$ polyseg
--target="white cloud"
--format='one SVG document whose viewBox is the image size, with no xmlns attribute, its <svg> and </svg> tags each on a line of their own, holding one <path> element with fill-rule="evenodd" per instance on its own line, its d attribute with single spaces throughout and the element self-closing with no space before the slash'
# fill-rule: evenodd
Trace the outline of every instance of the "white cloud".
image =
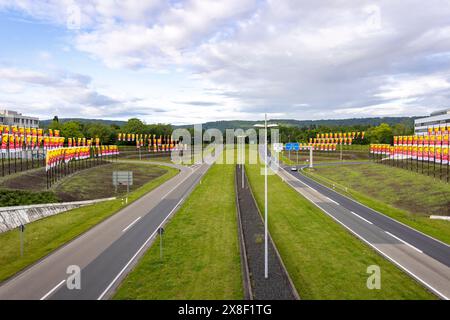
<svg viewBox="0 0 450 320">
<path fill-rule="evenodd" d="M 450 5 L 448 1 L 432 0 L 423 5 L 423 1 L 411 0 L 407 2 L 387 0 L 374 1 L 357 1 L 240 0 L 218 1 L 190 0 L 176 2 L 131 0 L 127 1 L 60 1 L 52 0 L 40 3 L 29 0 L 13 1 L 0 0 L 0 7 L 12 7 L 25 12 L 30 16 L 65 27 L 67 6 L 76 2 L 81 8 L 81 29 L 72 33 L 73 47 L 91 56 L 110 68 L 143 69 L 164 75 L 173 73 L 183 75 L 191 71 L 190 80 L 204 89 L 193 97 L 188 94 L 158 100 L 172 111 L 156 117 L 176 117 L 176 113 L 190 107 L 192 119 L 211 119 L 217 117 L 252 118 L 255 113 L 268 112 L 278 117 L 315 118 L 381 115 L 407 115 L 422 114 L 449 104 L 450 40 Z M 96 105 L 105 104 L 110 97 L 99 93 L 84 83 L 70 94 L 71 87 L 52 83 L 69 99 L 80 104 L 88 103 L 86 113 L 95 113 Z M 50 81 L 44 76 L 31 72 L 20 75 L 36 82 Z M 204 113 L 205 106 L 189 104 L 182 106 L 174 101 L 212 103 L 208 106 L 212 112 Z M 149 96 L 145 103 L 154 106 L 157 101 Z"/>
<path fill-rule="evenodd" d="M 9 106 L 13 108 L 25 109 L 33 111 L 50 109 L 52 111 L 66 112 L 72 114 L 76 113 L 77 108 L 88 111 L 84 112 L 79 113 L 88 116 L 93 109 L 97 109 L 97 113 L 101 115 L 101 110 L 121 104 L 126 103 L 126 100 L 118 100 L 113 97 L 100 93 L 91 87 L 91 79 L 84 75 L 62 72 L 58 72 L 52 75 L 32 70 L 12 68 L 0 68 L 0 86 L 14 89 L 7 91 L 3 91 L 0 97 L 5 101 L 10 101 Z"/>
<path fill-rule="evenodd" d="M 404 78 L 401 76 L 393 76 L 386 79 L 386 84 L 380 85 L 380 93 L 375 94 L 375 96 L 385 99 L 399 99 L 431 95 L 436 95 L 443 91 L 448 93 L 447 89 L 450 89 L 450 83 L 448 80 L 449 76 L 437 75 L 417 76 L 413 78 L 407 76 Z"/>
</svg>

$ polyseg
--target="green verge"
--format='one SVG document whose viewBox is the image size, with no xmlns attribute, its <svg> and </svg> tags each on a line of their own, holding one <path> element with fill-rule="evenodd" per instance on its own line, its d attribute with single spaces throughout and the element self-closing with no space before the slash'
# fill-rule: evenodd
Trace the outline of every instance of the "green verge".
<svg viewBox="0 0 450 320">
<path fill-rule="evenodd" d="M 163 261 L 160 260 L 159 237 L 154 244 L 142 258 L 134 269 L 126 278 L 113 298 L 116 299 L 242 299 L 243 295 L 237 227 L 234 184 L 234 166 L 216 164 L 211 167 L 202 180 L 165 228 L 163 239 Z"/>
<path fill-rule="evenodd" d="M 428 216 L 434 214 L 447 214 L 450 206 L 450 185 L 433 179 L 433 178 L 406 170 L 372 163 L 371 164 L 344 166 L 324 166 L 316 167 L 313 171 L 305 170 L 304 174 L 329 187 L 334 186 L 336 191 L 355 199 L 369 207 L 395 219 L 409 226 L 444 242 L 450 245 L 450 222 L 443 220 L 432 220 Z"/>
<path fill-rule="evenodd" d="M 276 174 L 268 177 L 269 183 L 269 230 L 290 275 L 302 299 L 436 299 L 433 295 L 402 271 L 354 236 L 331 218 L 285 183 Z M 247 171 L 251 185 L 259 207 L 263 213 L 264 207 L 264 176 L 260 175 L 260 165 L 247 165 Z M 381 290 L 369 290 L 366 285 L 368 277 L 367 268 L 372 265 L 378 265 L 381 270 Z"/>
<path fill-rule="evenodd" d="M 112 215 L 116 213 L 124 207 L 121 199 L 116 199 L 72 210 L 27 224 L 25 232 L 24 243 L 24 256 L 20 258 L 20 241 L 18 230 L 13 230 L 0 234 L 0 281 L 3 281 L 49 254 L 56 249 L 80 235 Z M 160 167 L 168 172 L 145 184 L 129 194 L 129 204 L 141 197 L 177 174 L 179 170 L 169 167 Z"/>
</svg>

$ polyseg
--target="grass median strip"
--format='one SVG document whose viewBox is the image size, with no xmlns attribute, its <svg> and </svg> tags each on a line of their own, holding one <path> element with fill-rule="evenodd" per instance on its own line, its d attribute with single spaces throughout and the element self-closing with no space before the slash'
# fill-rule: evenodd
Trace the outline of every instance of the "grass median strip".
<svg viewBox="0 0 450 320">
<path fill-rule="evenodd" d="M 336 191 L 351 197 L 373 209 L 385 214 L 420 231 L 444 242 L 450 245 L 450 222 L 442 220 L 431 220 L 428 215 L 449 215 L 450 201 L 450 185 L 427 176 L 401 169 L 378 164 L 370 164 L 341 166 L 337 167 L 325 166 L 316 167 L 313 171 L 305 170 L 306 175 L 330 187 L 334 185 Z"/>
<path fill-rule="evenodd" d="M 24 256 L 20 258 L 20 240 L 18 230 L 13 230 L 0 234 L 0 281 L 7 279 L 19 271 L 34 263 L 53 251 L 86 231 L 103 220 L 117 212 L 124 207 L 121 199 L 117 199 L 88 206 L 72 210 L 31 223 L 26 225 L 24 248 Z M 167 171 L 166 173 L 150 181 L 129 194 L 129 203 L 133 202 L 177 174 L 178 170 L 168 167 L 164 167 L 160 166 L 159 169 Z"/>
<path fill-rule="evenodd" d="M 234 182 L 234 165 L 217 165 L 212 166 L 202 180 L 166 227 L 163 237 L 163 260 L 160 259 L 159 237 L 154 244 L 142 258 L 135 268 L 126 278 L 115 295 L 114 299 L 242 299 L 243 295 L 237 227 Z"/>
<path fill-rule="evenodd" d="M 269 178 L 269 230 L 290 275 L 302 299 L 435 299 L 433 295 L 399 269 L 352 235 L 323 212 L 281 180 L 278 176 L 272 174 Z M 257 202 L 262 212 L 264 208 L 264 177 L 260 173 L 260 165 L 247 165 L 247 173 Z M 368 277 L 367 268 L 375 264 L 381 268 L 381 289 L 369 290 L 366 285 Z"/>
</svg>

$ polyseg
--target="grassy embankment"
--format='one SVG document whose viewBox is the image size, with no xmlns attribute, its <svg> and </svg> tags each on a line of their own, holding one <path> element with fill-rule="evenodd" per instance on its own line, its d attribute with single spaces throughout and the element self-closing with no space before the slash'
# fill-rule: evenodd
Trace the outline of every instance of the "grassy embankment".
<svg viewBox="0 0 450 320">
<path fill-rule="evenodd" d="M 236 215 L 234 184 L 234 166 L 214 164 L 203 179 L 165 228 L 163 257 L 160 261 L 159 238 L 124 281 L 116 294 L 114 299 L 242 299 L 243 297 Z"/>
<path fill-rule="evenodd" d="M 420 285 L 361 241 L 352 235 L 323 212 L 281 180 L 278 176 L 273 175 L 269 177 L 269 229 L 291 277 L 302 299 L 434 299 L 435 297 Z M 247 165 L 247 171 L 250 182 L 258 204 L 263 213 L 264 207 L 264 178 L 260 173 L 260 165 Z M 378 265 L 381 269 L 381 290 L 369 290 L 365 284 L 369 276 L 366 269 L 372 265 Z"/>
<path fill-rule="evenodd" d="M 306 175 L 330 187 L 334 186 L 335 190 L 356 200 L 374 209 L 444 242 L 450 244 L 450 222 L 442 220 L 431 220 L 428 215 L 450 215 L 450 185 L 427 176 L 398 168 L 371 163 L 362 165 L 334 166 L 322 166 L 314 168 L 313 171 L 305 170 Z"/>
<path fill-rule="evenodd" d="M 112 175 L 113 171 L 133 171 L 133 185 L 130 190 L 135 190 L 149 181 L 158 177 L 166 173 L 166 169 L 161 167 L 146 164 L 114 162 L 79 171 L 60 180 L 56 183 L 47 191 L 41 191 L 46 189 L 46 177 L 44 169 L 31 170 L 5 177 L 0 180 L 0 187 L 5 189 L 0 190 L 0 206 L 20 205 L 44 203 L 73 201 L 77 201 L 120 196 L 126 193 L 126 187 L 119 187 L 117 194 L 112 183 Z"/>
<path fill-rule="evenodd" d="M 24 256 L 20 258 L 19 241 L 19 234 L 17 230 L 13 230 L 0 234 L 0 274 L 0 281 L 4 280 L 30 265 L 81 234 L 110 216 L 116 213 L 124 207 L 121 199 L 117 199 L 88 206 L 76 209 L 57 215 L 36 221 L 27 225 L 25 231 Z M 159 167 L 159 170 L 165 170 L 165 173 L 141 186 L 129 194 L 129 204 L 152 190 L 161 184 L 177 174 L 178 170 L 167 167 Z M 97 168 L 87 169 L 94 175 Z M 150 169 L 150 165 L 146 166 Z"/>
</svg>

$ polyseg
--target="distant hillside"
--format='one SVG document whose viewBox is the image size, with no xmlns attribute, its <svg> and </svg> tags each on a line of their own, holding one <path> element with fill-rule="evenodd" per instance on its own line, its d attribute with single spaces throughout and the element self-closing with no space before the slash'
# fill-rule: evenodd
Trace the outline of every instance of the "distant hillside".
<svg viewBox="0 0 450 320">
<path fill-rule="evenodd" d="M 361 118 L 339 119 L 313 120 L 274 119 L 269 121 L 285 126 L 313 128 L 321 126 L 332 127 L 351 127 L 360 126 L 364 127 L 371 126 L 377 126 L 382 123 L 386 123 L 392 126 L 397 124 L 402 123 L 408 126 L 413 126 L 414 119 L 419 117 L 373 117 L 371 118 Z M 263 122 L 261 120 L 257 121 L 231 120 L 227 120 L 225 121 L 221 121 L 207 122 L 202 125 L 203 129 L 215 128 L 220 130 L 241 128 L 246 129 L 253 127 L 254 124 Z M 60 118 L 58 122 L 63 123 L 69 121 L 77 121 L 81 123 L 100 123 L 108 125 L 114 124 L 120 126 L 126 124 L 126 121 L 97 119 L 73 118 Z M 41 120 L 41 126 L 46 127 L 50 124 L 52 120 Z M 192 128 L 192 124 L 188 125 L 184 125 L 172 126 L 175 128 Z"/>
<path fill-rule="evenodd" d="M 59 118 L 59 123 L 64 123 L 70 121 L 76 121 L 80 123 L 101 123 L 106 125 L 110 125 L 114 124 L 120 126 L 126 124 L 126 121 L 114 120 L 95 119 L 75 118 Z M 41 120 L 39 124 L 43 127 L 47 127 L 52 121 L 52 119 L 47 119 L 49 120 Z"/>
<path fill-rule="evenodd" d="M 299 127 L 308 127 L 308 128 L 321 126 L 332 127 L 342 127 L 349 126 L 347 127 L 362 126 L 377 126 L 382 123 L 386 123 L 392 126 L 401 123 L 409 126 L 413 126 L 414 120 L 419 117 L 374 117 L 372 118 L 361 118 L 339 119 L 317 120 L 303 120 L 281 119 L 277 119 L 269 120 L 269 122 L 274 122 L 280 125 Z M 253 121 L 232 120 L 228 121 L 223 121 L 207 122 L 202 125 L 203 129 L 215 128 L 220 130 L 240 128 L 245 129 L 252 127 L 255 123 L 260 123 L 263 121 Z M 185 128 L 192 127 L 192 125 L 184 125 L 180 126 L 173 126 L 177 128 Z"/>
</svg>

